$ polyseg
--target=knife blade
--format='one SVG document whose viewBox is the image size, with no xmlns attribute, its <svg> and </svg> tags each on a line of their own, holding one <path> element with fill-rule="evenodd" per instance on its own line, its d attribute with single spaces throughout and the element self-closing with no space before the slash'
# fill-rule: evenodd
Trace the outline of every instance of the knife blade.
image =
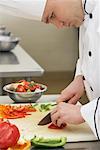
<svg viewBox="0 0 100 150">
<path fill-rule="evenodd" d="M 39 121 L 38 125 L 44 125 L 48 124 L 52 122 L 51 117 L 51 113 L 48 113 L 44 118 L 43 117 L 41 121 L 40 119 L 40 123 Z"/>
</svg>

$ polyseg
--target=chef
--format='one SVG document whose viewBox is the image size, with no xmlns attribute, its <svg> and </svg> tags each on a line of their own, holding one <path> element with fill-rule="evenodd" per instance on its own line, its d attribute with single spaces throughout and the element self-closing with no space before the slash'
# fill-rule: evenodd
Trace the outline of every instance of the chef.
<svg viewBox="0 0 100 150">
<path fill-rule="evenodd" d="M 1 13 L 2 11 L 9 14 L 42 21 L 46 23 L 51 23 L 55 25 L 59 28 L 68 27 L 80 27 L 79 42 L 79 58 L 77 62 L 76 69 L 76 73 L 74 78 L 72 82 L 61 92 L 60 96 L 57 101 L 58 103 L 57 107 L 53 110 L 51 114 L 52 120 L 53 123 L 58 125 L 59 127 L 63 124 L 71 123 L 72 124 L 80 124 L 86 121 L 89 125 L 93 131 L 98 140 L 100 139 L 100 1 L 98 0 L 9 0 L 0 0 L 0 9 Z M 75 105 L 79 99 L 80 99 L 84 92 L 85 90 L 90 101 L 88 104 L 82 106 L 76 105 Z M 63 101 L 68 101 L 68 103 L 67 104 Z"/>
</svg>

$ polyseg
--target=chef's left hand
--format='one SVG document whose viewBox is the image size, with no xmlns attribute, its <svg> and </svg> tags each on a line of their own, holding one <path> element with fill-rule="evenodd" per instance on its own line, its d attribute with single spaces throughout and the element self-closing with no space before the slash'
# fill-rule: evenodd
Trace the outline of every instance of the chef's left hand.
<svg viewBox="0 0 100 150">
<path fill-rule="evenodd" d="M 68 124 L 66 123 L 73 124 L 80 124 L 84 122 L 85 122 L 82 116 L 80 111 L 81 107 L 82 106 L 70 104 L 62 102 L 60 103 L 59 103 L 55 109 L 51 112 L 51 117 L 53 124 L 54 124 L 60 127 L 62 124 Z"/>
</svg>

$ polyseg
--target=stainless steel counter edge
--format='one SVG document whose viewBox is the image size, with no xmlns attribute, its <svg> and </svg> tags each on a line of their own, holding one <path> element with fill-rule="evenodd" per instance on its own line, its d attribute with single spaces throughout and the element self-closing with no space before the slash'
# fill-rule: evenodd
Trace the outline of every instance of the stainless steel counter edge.
<svg viewBox="0 0 100 150">
<path fill-rule="evenodd" d="M 15 46 L 17 47 L 10 52 L 10 53 L 8 52 L 9 60 L 11 56 L 11 58 L 13 62 L 15 57 L 16 58 L 18 62 L 19 63 L 14 64 L 12 61 L 12 64 L 0 64 L 0 77 L 10 77 L 25 76 L 25 77 L 27 76 L 31 77 L 32 76 L 40 76 L 44 73 L 44 69 L 28 54 L 25 50 L 18 45 L 19 46 Z M 6 54 L 7 56 L 7 51 Z M 10 54 L 10 57 L 9 55 Z"/>
<path fill-rule="evenodd" d="M 42 95 L 41 98 L 36 102 L 55 102 L 55 101 L 59 96 L 59 94 L 56 95 L 55 93 L 54 95 L 52 94 L 48 95 Z M 0 104 L 10 104 L 14 103 L 13 100 L 11 100 L 9 96 L 0 96 Z"/>
</svg>

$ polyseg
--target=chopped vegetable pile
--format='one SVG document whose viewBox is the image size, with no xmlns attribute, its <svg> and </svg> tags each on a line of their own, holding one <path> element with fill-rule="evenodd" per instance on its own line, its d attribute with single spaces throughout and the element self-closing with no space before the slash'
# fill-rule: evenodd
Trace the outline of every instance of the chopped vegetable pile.
<svg viewBox="0 0 100 150">
<path fill-rule="evenodd" d="M 49 111 L 53 108 L 55 108 L 53 107 L 57 104 L 48 103 L 50 104 L 35 104 L 21 105 L 17 106 L 19 105 L 15 106 L 17 105 L 13 106 L 15 105 L 0 105 L 0 118 L 11 119 L 24 118 L 28 115 L 31 115 L 31 112 L 37 112 L 35 111 L 44 112 Z"/>
<path fill-rule="evenodd" d="M 31 82 L 25 80 L 21 80 L 17 82 L 16 81 L 15 86 L 14 85 L 12 90 L 16 92 L 33 92 L 37 90 L 41 90 L 40 91 L 44 89 L 44 87 L 40 84 L 37 83 L 33 81 L 29 81 Z"/>
<path fill-rule="evenodd" d="M 66 137 L 56 138 L 47 138 L 39 137 L 35 136 L 31 141 L 31 142 L 33 146 L 44 147 L 60 147 L 65 145 L 66 143 Z"/>
<path fill-rule="evenodd" d="M 0 105 L 0 118 L 12 119 L 23 118 L 27 116 L 27 115 L 31 115 L 30 112 L 35 112 L 36 110 L 32 105 L 28 105 L 20 106 L 22 105 L 18 106 L 4 105 Z"/>
</svg>

